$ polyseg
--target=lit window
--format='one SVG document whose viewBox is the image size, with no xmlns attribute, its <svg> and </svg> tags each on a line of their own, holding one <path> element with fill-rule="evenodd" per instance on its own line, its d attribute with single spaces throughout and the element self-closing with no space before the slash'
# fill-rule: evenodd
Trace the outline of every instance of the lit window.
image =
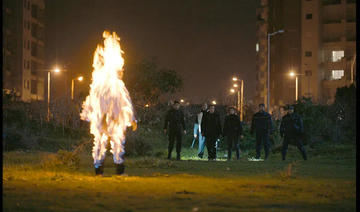
<svg viewBox="0 0 360 212">
<path fill-rule="evenodd" d="M 340 60 L 344 57 L 344 51 L 332 51 L 332 62 L 336 62 Z"/>
<path fill-rule="evenodd" d="M 256 52 L 260 51 L 259 50 L 259 45 L 260 44 L 256 43 Z"/>
<path fill-rule="evenodd" d="M 341 79 L 344 75 L 344 70 L 332 70 L 332 79 L 335 80 Z"/>
</svg>

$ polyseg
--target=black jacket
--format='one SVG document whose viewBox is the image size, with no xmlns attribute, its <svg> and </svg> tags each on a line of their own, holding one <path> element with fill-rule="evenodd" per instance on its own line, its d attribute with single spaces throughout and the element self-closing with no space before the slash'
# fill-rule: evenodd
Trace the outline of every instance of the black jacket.
<svg viewBox="0 0 360 212">
<path fill-rule="evenodd" d="M 199 124 L 198 121 L 198 114 L 203 113 L 202 120 L 204 116 L 208 113 L 210 112 L 207 110 L 202 110 L 197 114 L 195 116 L 195 124 Z"/>
<path fill-rule="evenodd" d="M 264 111 L 260 111 L 256 113 L 253 116 L 251 127 L 251 135 L 255 131 L 257 135 L 258 134 L 269 133 L 273 133 L 273 128 L 271 116 L 270 114 Z"/>
<path fill-rule="evenodd" d="M 239 116 L 232 114 L 233 115 L 228 115 L 225 117 L 225 121 L 223 131 L 224 136 L 237 135 L 242 135 L 242 127 Z"/>
<path fill-rule="evenodd" d="M 283 136 L 298 136 L 303 134 L 303 123 L 301 118 L 298 114 L 292 113 L 293 114 L 287 113 L 282 119 L 280 127 L 280 135 Z"/>
<path fill-rule="evenodd" d="M 169 129 L 169 131 L 172 132 L 181 132 L 181 130 L 185 130 L 185 124 L 184 115 L 182 111 L 180 110 L 176 110 L 172 108 L 167 113 L 165 118 L 164 129 L 170 128 Z"/>
<path fill-rule="evenodd" d="M 214 112 L 215 113 L 207 113 L 205 114 L 207 115 L 203 116 L 201 125 L 202 133 L 205 137 L 214 137 L 218 138 L 222 133 L 222 130 L 220 121 L 220 117 L 218 113 Z"/>
</svg>

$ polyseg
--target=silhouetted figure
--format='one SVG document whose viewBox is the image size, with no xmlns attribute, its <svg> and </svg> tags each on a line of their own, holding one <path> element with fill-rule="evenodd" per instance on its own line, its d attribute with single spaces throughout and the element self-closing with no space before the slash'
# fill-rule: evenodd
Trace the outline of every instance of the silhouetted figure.
<svg viewBox="0 0 360 212">
<path fill-rule="evenodd" d="M 235 110 L 233 107 L 229 108 L 229 115 L 226 116 L 224 125 L 223 132 L 224 137 L 226 137 L 228 150 L 228 160 L 231 160 L 232 150 L 233 147 L 235 147 L 236 154 L 236 158 L 239 159 L 240 157 L 239 137 L 242 136 L 242 127 L 239 116 L 235 114 Z"/>
<path fill-rule="evenodd" d="M 206 145 L 208 153 L 208 159 L 211 160 L 216 160 L 216 141 L 222 133 L 222 132 L 219 113 L 215 112 L 215 105 L 210 105 L 209 112 L 204 116 L 201 124 L 202 134 L 205 138 Z"/>
<path fill-rule="evenodd" d="M 260 105 L 259 103 L 259 112 L 255 113 L 253 116 L 251 127 L 251 134 L 253 135 L 255 131 L 256 135 L 256 159 L 260 159 L 261 144 L 264 143 L 265 157 L 265 159 L 267 159 L 269 154 L 270 144 L 269 139 L 269 135 L 273 133 L 273 128 L 272 124 L 271 115 L 263 110 L 265 109 L 265 105 L 261 103 Z"/>
<path fill-rule="evenodd" d="M 285 160 L 286 155 L 289 143 L 294 143 L 297 147 L 301 153 L 304 160 L 307 160 L 307 155 L 304 147 L 301 140 L 301 137 L 303 133 L 303 123 L 301 118 L 299 114 L 294 113 L 294 108 L 293 106 L 289 106 L 289 110 L 288 112 L 283 118 L 281 122 L 280 129 L 280 133 L 281 137 L 284 137 L 282 151 L 282 159 Z"/>
<path fill-rule="evenodd" d="M 180 160 L 181 155 L 181 150 L 182 130 L 186 135 L 184 115 L 182 111 L 180 109 L 179 111 L 180 105 L 179 101 L 174 101 L 174 105 L 173 106 L 167 113 L 165 118 L 164 129 L 163 127 L 165 135 L 167 133 L 167 129 L 169 129 L 168 135 L 169 137 L 168 153 L 168 157 L 166 158 L 170 159 L 174 144 L 175 138 L 176 140 L 176 149 L 177 155 L 176 160 Z"/>
</svg>

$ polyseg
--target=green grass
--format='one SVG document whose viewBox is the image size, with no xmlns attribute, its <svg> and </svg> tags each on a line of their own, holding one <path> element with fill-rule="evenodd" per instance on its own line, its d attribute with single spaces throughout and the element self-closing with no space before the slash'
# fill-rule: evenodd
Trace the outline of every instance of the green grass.
<svg viewBox="0 0 360 212">
<path fill-rule="evenodd" d="M 302 161 L 300 154 L 296 149 L 290 147 L 287 161 L 280 161 L 280 154 L 271 154 L 269 160 L 262 162 L 246 161 L 252 153 L 244 152 L 240 161 L 221 161 L 211 162 L 193 157 L 196 153 L 196 149 L 183 149 L 182 161 L 168 160 L 154 157 L 126 158 L 126 172 L 129 176 L 116 176 L 111 156 L 108 156 L 105 165 L 105 173 L 103 177 L 95 177 L 90 153 L 80 155 L 80 164 L 78 170 L 72 170 L 67 168 L 48 165 L 44 166 L 54 153 L 38 152 L 7 152 L 3 154 L 3 211 L 10 211 L 344 211 L 355 211 L 356 201 L 355 151 L 350 147 L 334 147 L 340 149 L 339 153 L 333 151 L 329 154 L 321 154 L 309 151 L 309 161 Z M 225 152 L 221 152 L 218 156 L 223 156 Z"/>
</svg>

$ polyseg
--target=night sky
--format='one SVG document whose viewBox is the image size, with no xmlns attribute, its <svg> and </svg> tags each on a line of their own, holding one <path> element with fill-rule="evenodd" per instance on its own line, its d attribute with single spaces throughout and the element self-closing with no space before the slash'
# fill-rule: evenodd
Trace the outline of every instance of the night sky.
<svg viewBox="0 0 360 212">
<path fill-rule="evenodd" d="M 161 67 L 172 69 L 176 71 L 183 77 L 184 82 L 183 91 L 176 97 L 182 97 L 197 103 L 206 98 L 214 98 L 218 99 L 229 94 L 229 90 L 232 85 L 231 78 L 235 73 L 244 79 L 245 85 L 244 90 L 246 99 L 251 99 L 255 93 L 255 77 L 256 9 L 258 1 L 254 0 L 46 0 L 45 24 L 46 24 L 47 65 L 52 66 L 56 64 L 62 65 L 66 64 L 74 75 L 81 74 L 89 78 L 92 70 L 92 57 L 97 45 L 102 43 L 102 32 L 106 29 L 116 32 L 121 39 L 120 43 L 125 55 L 125 75 L 126 73 L 126 64 L 135 63 L 143 59 L 154 60 Z M 90 81 L 82 85 L 86 90 Z M 54 80 L 59 82 L 60 77 Z"/>
</svg>

